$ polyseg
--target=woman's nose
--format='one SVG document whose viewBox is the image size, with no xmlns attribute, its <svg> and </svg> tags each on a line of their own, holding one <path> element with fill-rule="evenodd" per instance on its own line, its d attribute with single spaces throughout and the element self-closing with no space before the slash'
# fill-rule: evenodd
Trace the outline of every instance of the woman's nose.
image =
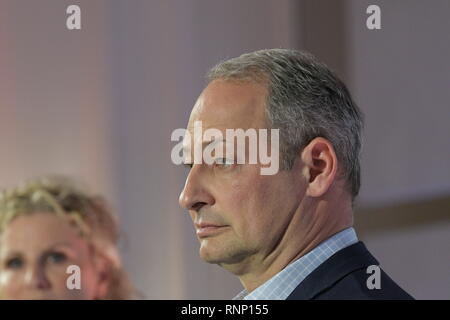
<svg viewBox="0 0 450 320">
<path fill-rule="evenodd" d="M 47 290 L 51 288 L 51 284 L 46 275 L 46 273 L 43 266 L 32 266 L 27 272 L 26 277 L 26 281 L 27 285 L 35 289 L 42 290 Z"/>
</svg>

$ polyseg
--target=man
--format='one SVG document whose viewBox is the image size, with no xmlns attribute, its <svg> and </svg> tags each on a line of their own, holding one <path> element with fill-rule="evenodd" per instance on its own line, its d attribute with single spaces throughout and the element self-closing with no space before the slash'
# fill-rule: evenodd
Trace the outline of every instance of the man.
<svg viewBox="0 0 450 320">
<path fill-rule="evenodd" d="M 195 225 L 200 243 L 200 256 L 207 262 L 217 264 L 238 276 L 245 289 L 235 299 L 412 299 L 378 267 L 378 262 L 358 240 L 353 227 L 353 201 L 360 189 L 360 172 L 359 157 L 361 145 L 362 115 L 343 83 L 322 64 L 306 53 L 291 50 L 271 49 L 250 53 L 218 64 L 209 72 L 209 83 L 198 99 L 192 111 L 188 125 L 185 158 L 190 170 L 179 200 L 182 207 L 188 210 Z M 208 147 L 209 140 L 194 134 L 196 123 L 201 123 L 203 129 L 216 129 L 225 134 L 226 129 L 279 129 L 279 153 L 280 169 L 277 173 L 268 175 L 261 174 L 262 163 L 239 163 L 236 158 L 219 157 L 210 164 L 195 160 L 193 145 Z M 249 155 L 251 145 L 244 150 Z"/>
</svg>

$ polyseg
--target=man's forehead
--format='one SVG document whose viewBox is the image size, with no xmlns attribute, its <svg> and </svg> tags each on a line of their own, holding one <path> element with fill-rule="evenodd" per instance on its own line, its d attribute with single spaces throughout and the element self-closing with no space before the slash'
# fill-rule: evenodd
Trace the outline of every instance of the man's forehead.
<svg viewBox="0 0 450 320">
<path fill-rule="evenodd" d="M 221 80 L 214 80 L 206 87 L 198 99 L 192 111 L 188 126 L 188 130 L 192 130 L 195 121 L 201 121 L 205 129 L 212 128 L 222 129 L 231 128 L 238 128 L 263 127 L 265 120 L 265 104 L 267 93 L 267 89 L 261 84 L 250 82 L 241 82 Z"/>
</svg>

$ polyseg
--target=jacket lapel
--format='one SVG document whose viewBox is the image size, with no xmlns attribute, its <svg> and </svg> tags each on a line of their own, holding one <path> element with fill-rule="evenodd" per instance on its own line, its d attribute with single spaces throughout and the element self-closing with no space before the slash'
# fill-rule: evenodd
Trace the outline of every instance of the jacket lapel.
<svg viewBox="0 0 450 320">
<path fill-rule="evenodd" d="M 304 279 L 294 290 L 286 300 L 304 300 L 313 299 L 317 294 L 330 287 L 348 274 L 356 270 L 364 268 L 370 265 L 379 265 L 378 261 L 373 257 L 362 242 L 358 242 L 337 252 L 323 263 Z"/>
</svg>

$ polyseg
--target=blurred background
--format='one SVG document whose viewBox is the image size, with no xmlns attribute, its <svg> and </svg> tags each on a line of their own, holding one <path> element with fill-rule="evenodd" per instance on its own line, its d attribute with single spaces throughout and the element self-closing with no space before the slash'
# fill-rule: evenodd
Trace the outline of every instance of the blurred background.
<svg viewBox="0 0 450 320">
<path fill-rule="evenodd" d="M 242 289 L 238 279 L 216 266 L 203 263 L 198 256 L 198 246 L 189 215 L 178 207 L 178 199 L 187 171 L 171 163 L 170 152 L 175 143 L 170 141 L 172 130 L 185 127 L 192 105 L 205 84 L 204 76 L 208 69 L 221 60 L 259 49 L 277 47 L 308 50 L 331 67 L 346 83 L 366 117 L 362 163 L 362 189 L 356 204 L 355 222 L 358 234 L 388 273 L 408 292 L 418 299 L 450 299 L 450 18 L 450 2 L 446 0 L 421 1 L 415 0 L 380 1 L 268 0 L 225 1 L 175 0 L 89 0 L 0 0 L 0 187 L 11 186 L 24 179 L 52 173 L 70 175 L 86 184 L 93 192 L 105 195 L 116 209 L 122 224 L 123 236 L 121 248 L 125 264 L 136 286 L 150 299 L 229 299 Z M 81 7 L 81 30 L 68 30 L 66 8 L 73 3 Z M 381 8 L 381 30 L 368 30 L 366 9 L 373 3 Z"/>
</svg>

